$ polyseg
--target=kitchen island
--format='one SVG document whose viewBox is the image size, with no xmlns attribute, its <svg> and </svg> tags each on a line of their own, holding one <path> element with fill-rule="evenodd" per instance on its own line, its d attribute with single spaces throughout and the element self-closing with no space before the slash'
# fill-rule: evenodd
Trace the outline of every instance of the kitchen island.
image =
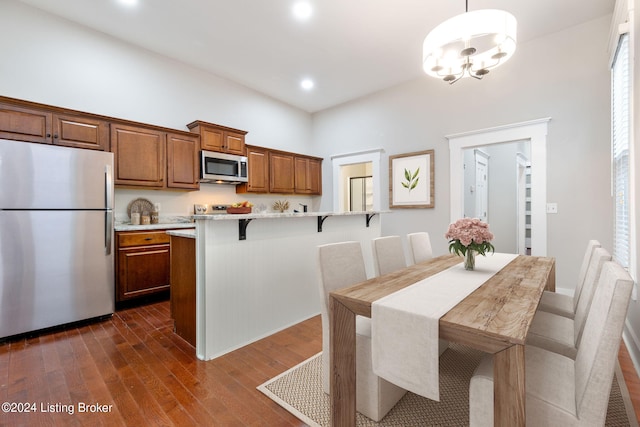
<svg viewBox="0 0 640 427">
<path fill-rule="evenodd" d="M 317 245 L 352 240 L 361 242 L 367 270 L 373 275 L 371 240 L 380 236 L 380 212 L 309 212 L 305 213 L 258 213 L 234 215 L 195 215 L 196 233 L 196 351 L 198 358 L 208 360 L 219 356 L 293 325 L 320 313 L 320 298 L 317 271 Z"/>
</svg>

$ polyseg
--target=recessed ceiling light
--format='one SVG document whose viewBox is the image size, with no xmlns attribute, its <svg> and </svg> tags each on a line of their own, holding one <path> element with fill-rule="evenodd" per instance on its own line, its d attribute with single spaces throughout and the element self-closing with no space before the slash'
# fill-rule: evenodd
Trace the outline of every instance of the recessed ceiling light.
<svg viewBox="0 0 640 427">
<path fill-rule="evenodd" d="M 300 20 L 305 20 L 309 19 L 313 11 L 310 3 L 306 1 L 302 0 L 296 2 L 293 6 L 293 13 L 296 18 Z"/>
<path fill-rule="evenodd" d="M 315 85 L 314 81 L 308 78 L 306 78 L 301 81 L 300 86 L 305 90 L 312 90 Z"/>
</svg>

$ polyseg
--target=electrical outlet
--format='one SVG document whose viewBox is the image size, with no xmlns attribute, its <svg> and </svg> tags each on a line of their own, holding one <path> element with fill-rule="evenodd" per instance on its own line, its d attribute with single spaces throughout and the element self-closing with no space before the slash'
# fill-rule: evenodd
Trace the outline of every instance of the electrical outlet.
<svg viewBox="0 0 640 427">
<path fill-rule="evenodd" d="M 547 213 L 550 214 L 557 214 L 558 212 L 558 208 L 557 203 L 547 203 L 546 210 Z"/>
<path fill-rule="evenodd" d="M 194 204 L 194 212 L 196 215 L 201 214 L 206 214 L 208 207 L 206 204 Z"/>
</svg>

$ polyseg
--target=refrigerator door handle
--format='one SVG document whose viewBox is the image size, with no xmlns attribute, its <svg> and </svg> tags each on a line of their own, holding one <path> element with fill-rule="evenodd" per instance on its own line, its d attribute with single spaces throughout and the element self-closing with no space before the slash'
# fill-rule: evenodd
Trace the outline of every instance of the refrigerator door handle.
<svg viewBox="0 0 640 427">
<path fill-rule="evenodd" d="M 113 209 L 113 180 L 112 169 L 111 165 L 106 164 L 105 167 L 105 204 L 106 209 Z"/>
<path fill-rule="evenodd" d="M 106 255 L 110 255 L 112 250 L 113 223 L 113 213 L 110 209 L 105 212 L 105 243 Z"/>
</svg>

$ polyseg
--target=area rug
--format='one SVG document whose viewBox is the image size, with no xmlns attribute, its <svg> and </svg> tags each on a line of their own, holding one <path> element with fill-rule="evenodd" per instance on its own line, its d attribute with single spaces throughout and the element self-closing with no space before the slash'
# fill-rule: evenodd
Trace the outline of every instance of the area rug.
<svg viewBox="0 0 640 427">
<path fill-rule="evenodd" d="M 440 358 L 440 402 L 433 401 L 408 392 L 388 414 L 379 422 L 375 422 L 360 414 L 356 414 L 356 426 L 392 426 L 397 427 L 424 426 L 467 426 L 469 417 L 468 402 L 468 387 L 469 381 L 483 353 L 452 342 Z M 321 374 L 322 370 L 321 352 L 256 388 L 262 392 L 309 426 L 318 427 L 330 427 L 330 399 L 322 390 Z M 620 426 L 639 427 L 633 409 L 620 369 L 617 367 L 612 386 L 606 422 L 606 426 L 616 427 Z"/>
</svg>

